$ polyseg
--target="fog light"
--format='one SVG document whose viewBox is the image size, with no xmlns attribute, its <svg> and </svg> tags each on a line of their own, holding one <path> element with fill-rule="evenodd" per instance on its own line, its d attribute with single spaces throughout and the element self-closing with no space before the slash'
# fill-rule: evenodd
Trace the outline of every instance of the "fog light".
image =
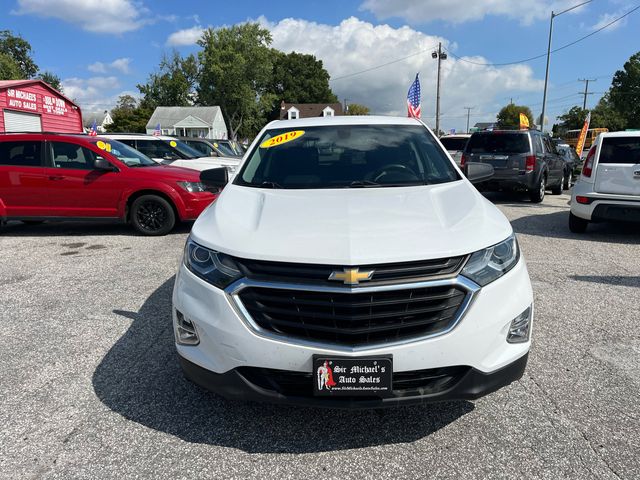
<svg viewBox="0 0 640 480">
<path fill-rule="evenodd" d="M 194 323 L 183 315 L 180 311 L 176 310 L 176 339 L 179 344 L 188 345 L 195 345 L 199 344 L 199 340 L 197 332 Z"/>
<path fill-rule="evenodd" d="M 507 343 L 524 343 L 530 340 L 531 315 L 532 307 L 530 306 L 523 312 L 514 319 L 512 321 L 509 328 L 507 339 Z"/>
</svg>

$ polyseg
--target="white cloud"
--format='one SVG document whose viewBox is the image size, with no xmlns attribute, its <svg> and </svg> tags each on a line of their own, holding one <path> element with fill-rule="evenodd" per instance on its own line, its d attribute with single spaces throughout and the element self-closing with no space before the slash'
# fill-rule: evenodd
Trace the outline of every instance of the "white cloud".
<svg viewBox="0 0 640 480">
<path fill-rule="evenodd" d="M 393 28 L 387 25 L 376 26 L 352 17 L 335 26 L 320 24 L 298 19 L 285 19 L 277 23 L 271 23 L 263 17 L 258 20 L 272 31 L 274 47 L 286 52 L 295 51 L 314 55 L 322 61 L 332 78 L 331 87 L 340 99 L 348 98 L 350 102 L 365 104 L 371 108 L 372 113 L 406 115 L 406 99 L 407 91 L 417 72 L 420 72 L 423 102 L 422 107 L 423 117 L 432 126 L 435 113 L 436 71 L 437 62 L 431 58 L 432 49 L 441 41 L 445 47 L 454 48 L 448 40 L 416 31 L 409 27 Z M 495 119 L 496 112 L 506 103 L 505 96 L 542 91 L 543 81 L 534 78 L 531 68 L 525 65 L 501 67 L 488 67 L 464 62 L 451 56 L 442 62 L 441 111 L 443 128 L 462 128 L 467 121 L 463 106 L 475 106 L 471 117 L 477 121 Z M 359 75 L 338 79 L 342 77 L 415 53 L 422 52 L 398 62 Z M 481 64 L 489 61 L 481 57 L 464 58 Z"/>
<path fill-rule="evenodd" d="M 108 72 L 113 70 L 118 71 L 124 74 L 130 73 L 130 68 L 129 66 L 131 62 L 131 58 L 120 58 L 108 63 L 98 61 L 92 64 L 88 65 L 87 69 L 94 73 L 104 74 Z"/>
<path fill-rule="evenodd" d="M 617 11 L 619 12 L 601 14 L 599 17 L 598 22 L 591 26 L 591 30 L 597 30 L 604 27 L 611 22 L 625 13 L 625 11 Z M 627 17 L 611 25 L 604 30 L 605 32 L 609 31 L 610 32 L 620 27 L 624 26 L 627 22 Z"/>
<path fill-rule="evenodd" d="M 141 19 L 141 15 L 149 12 L 140 2 L 133 0 L 18 0 L 18 9 L 15 14 L 31 14 L 43 17 L 56 18 L 79 26 L 84 30 L 96 33 L 117 34 L 136 30 L 148 22 Z"/>
<path fill-rule="evenodd" d="M 189 28 L 176 31 L 169 35 L 166 42 L 167 46 L 183 46 L 194 45 L 201 38 L 204 31 L 204 28 L 198 25 Z"/>
<path fill-rule="evenodd" d="M 86 79 L 75 77 L 64 79 L 62 83 L 65 95 L 78 103 L 84 112 L 89 111 L 103 111 L 112 107 L 115 102 L 113 91 L 121 87 L 119 81 L 115 76 L 97 76 Z"/>
<path fill-rule="evenodd" d="M 579 0 L 437 0 L 365 0 L 361 5 L 361 10 L 370 11 L 379 19 L 396 18 L 401 18 L 411 24 L 419 24 L 438 20 L 442 20 L 453 23 L 460 23 L 482 19 L 488 15 L 498 15 L 520 20 L 523 24 L 528 24 L 535 20 L 548 19 L 552 10 L 559 11 L 580 3 Z M 576 12 L 585 7 L 581 7 L 572 12 Z"/>
</svg>

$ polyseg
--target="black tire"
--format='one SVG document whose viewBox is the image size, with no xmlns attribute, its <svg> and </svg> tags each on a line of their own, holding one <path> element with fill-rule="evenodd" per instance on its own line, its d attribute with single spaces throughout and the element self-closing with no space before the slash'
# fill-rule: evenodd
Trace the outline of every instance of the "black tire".
<svg viewBox="0 0 640 480">
<path fill-rule="evenodd" d="M 569 171 L 565 172 L 564 178 L 563 187 L 564 190 L 568 190 L 571 188 L 572 178 L 572 171 L 570 168 Z"/>
<path fill-rule="evenodd" d="M 45 222 L 42 220 L 22 220 L 22 223 L 26 225 L 39 225 Z"/>
<path fill-rule="evenodd" d="M 536 203 L 540 203 L 544 200 L 546 185 L 546 177 L 543 175 L 541 175 L 540 179 L 536 186 L 528 192 L 531 202 Z"/>
<path fill-rule="evenodd" d="M 574 215 L 570 211 L 569 220 L 569 228 L 571 232 L 576 233 L 583 233 L 586 231 L 589 221 Z"/>
<path fill-rule="evenodd" d="M 154 195 L 143 195 L 136 199 L 131 206 L 130 217 L 131 224 L 140 233 L 147 236 L 160 236 L 165 235 L 171 231 L 175 225 L 176 221 L 175 213 L 171 204 L 162 197 Z"/>
</svg>

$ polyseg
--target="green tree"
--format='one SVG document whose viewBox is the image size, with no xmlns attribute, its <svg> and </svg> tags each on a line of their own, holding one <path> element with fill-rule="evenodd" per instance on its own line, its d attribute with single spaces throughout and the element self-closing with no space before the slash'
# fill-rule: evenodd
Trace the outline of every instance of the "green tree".
<svg viewBox="0 0 640 480">
<path fill-rule="evenodd" d="M 606 93 L 600 100 L 596 106 L 592 111 L 591 125 L 594 127 L 602 127 L 607 128 L 611 131 L 617 131 L 626 129 L 627 122 L 623 116 L 614 106 L 610 99 L 610 94 Z"/>
<path fill-rule="evenodd" d="M 56 75 L 47 71 L 38 73 L 38 78 L 42 80 L 48 84 L 53 88 L 63 94 L 63 88 L 61 83 L 61 79 Z"/>
<path fill-rule="evenodd" d="M 203 49 L 198 54 L 200 65 L 199 84 L 197 88 L 198 103 L 202 105 L 219 105 L 222 111 L 233 138 L 254 136 L 266 121 L 267 114 L 272 110 L 277 98 L 269 89 L 273 71 L 273 54 L 269 46 L 272 40 L 270 32 L 255 22 L 225 28 L 215 29 L 207 29 L 198 43 Z"/>
<path fill-rule="evenodd" d="M 13 35 L 11 31 L 3 29 L 0 33 L 0 52 L 9 56 L 15 63 L 19 70 L 19 79 L 29 79 L 34 77 L 39 70 L 32 58 L 32 49 L 30 43 L 23 39 L 22 37 Z"/>
<path fill-rule="evenodd" d="M 269 91 L 277 96 L 279 100 L 283 100 L 288 103 L 334 103 L 338 101 L 337 97 L 331 90 L 329 84 L 329 73 L 324 69 L 322 60 L 317 60 L 315 56 L 293 52 L 288 54 L 273 49 L 274 60 L 273 65 L 273 74 Z"/>
<path fill-rule="evenodd" d="M 369 115 L 370 111 L 369 107 L 360 104 L 354 103 L 350 103 L 347 108 L 347 112 L 345 112 L 345 115 L 352 115 L 356 116 L 363 115 Z"/>
<path fill-rule="evenodd" d="M 618 70 L 614 75 L 608 96 L 607 102 L 610 102 L 612 108 L 623 120 L 626 128 L 640 128 L 640 52 L 635 53 L 624 65 L 622 70 Z"/>
<path fill-rule="evenodd" d="M 497 116 L 497 120 L 498 128 L 505 129 L 518 129 L 520 124 L 519 115 L 520 113 L 524 113 L 528 118 L 531 129 L 534 125 L 534 121 L 532 113 L 529 107 L 525 106 L 521 106 L 513 104 L 509 104 L 501 109 Z"/>
<path fill-rule="evenodd" d="M 185 106 L 193 104 L 193 97 L 197 80 L 198 68 L 196 57 L 192 54 L 183 59 L 178 52 L 173 52 L 172 56 L 164 56 L 160 63 L 158 72 L 150 75 L 146 84 L 136 85 L 143 96 L 142 105 L 146 108 L 152 109 L 158 106 Z"/>
<path fill-rule="evenodd" d="M 153 109 L 143 105 L 130 95 L 121 95 L 118 99 L 116 105 L 111 111 L 111 116 L 113 120 L 112 124 L 106 126 L 107 132 L 121 132 L 142 133 L 146 133 L 146 125 L 153 111 Z"/>
<path fill-rule="evenodd" d="M 568 130 L 581 129 L 584 123 L 586 117 L 588 113 L 588 110 L 583 110 L 580 106 L 575 106 L 563 114 L 557 117 L 560 122 L 558 126 L 558 133 L 561 135 Z M 593 117 L 591 123 L 595 124 Z M 598 124 L 593 126 L 599 126 Z"/>
<path fill-rule="evenodd" d="M 18 65 L 9 55 L 4 53 L 0 53 L 0 80 L 14 80 L 23 78 L 20 69 Z"/>
</svg>

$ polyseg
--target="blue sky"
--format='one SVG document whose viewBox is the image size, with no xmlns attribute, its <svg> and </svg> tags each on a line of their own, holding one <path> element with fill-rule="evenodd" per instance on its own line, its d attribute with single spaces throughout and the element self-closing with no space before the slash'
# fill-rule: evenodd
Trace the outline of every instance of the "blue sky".
<svg viewBox="0 0 640 480">
<path fill-rule="evenodd" d="M 497 66 L 476 65 L 490 63 L 506 63 L 535 56 L 546 52 L 550 13 L 578 4 L 580 0 L 443 0 L 273 1 L 190 1 L 172 2 L 125 0 L 2 0 L 10 14 L 2 17 L 0 27 L 20 34 L 32 44 L 39 68 L 52 71 L 62 78 L 66 93 L 79 102 L 86 114 L 110 108 L 121 93 L 137 93 L 136 84 L 144 81 L 157 67 L 162 55 L 176 49 L 183 54 L 198 51 L 194 43 L 202 29 L 256 20 L 272 31 L 274 46 L 282 50 L 316 54 L 333 78 L 330 86 L 341 99 L 368 105 L 374 113 L 405 115 L 406 91 L 418 70 L 422 79 L 423 117 L 430 125 L 434 124 L 436 63 L 431 57 L 432 48 L 440 41 L 451 54 L 443 63 L 441 122 L 444 129 L 464 130 L 466 122 L 465 106 L 472 106 L 471 123 L 493 120 L 499 108 L 510 101 L 530 106 L 536 116 L 540 114 L 545 58 L 515 65 Z M 577 78 L 598 78 L 590 86 L 589 105 L 593 106 L 610 85 L 612 75 L 634 53 L 640 50 L 640 9 L 613 26 L 573 46 L 552 55 L 548 111 L 550 121 L 573 105 L 581 105 L 584 86 Z M 597 0 L 555 19 L 553 45 L 557 47 L 574 41 L 637 6 L 640 0 Z M 355 74 L 393 61 L 387 66 Z"/>
</svg>

